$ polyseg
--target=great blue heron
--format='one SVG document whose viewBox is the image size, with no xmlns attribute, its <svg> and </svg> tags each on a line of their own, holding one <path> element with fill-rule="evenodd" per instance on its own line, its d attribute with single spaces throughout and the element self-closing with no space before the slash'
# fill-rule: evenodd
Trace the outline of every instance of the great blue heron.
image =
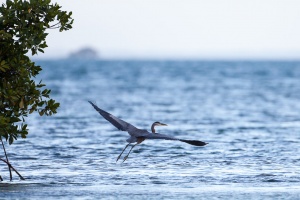
<svg viewBox="0 0 300 200">
<path fill-rule="evenodd" d="M 132 143 L 136 143 L 131 148 L 128 154 L 124 157 L 123 162 L 127 159 L 130 153 L 134 147 L 142 142 L 146 139 L 155 139 L 174 140 L 184 142 L 190 144 L 190 145 L 201 146 L 203 146 L 207 144 L 209 144 L 204 142 L 196 140 L 187 140 L 179 139 L 174 137 L 156 133 L 154 127 L 157 126 L 165 126 L 167 125 L 159 122 L 154 122 L 151 127 L 151 129 L 152 133 L 148 132 L 148 131 L 143 129 L 139 129 L 129 123 L 126 122 L 101 109 L 95 105 L 95 104 L 90 101 L 88 101 L 94 108 L 101 115 L 108 121 L 117 128 L 122 131 L 126 131 L 129 133 L 130 137 L 126 140 L 128 143 L 122 151 L 120 155 L 118 157 L 116 161 L 118 161 L 121 156 L 127 147 Z"/>
</svg>

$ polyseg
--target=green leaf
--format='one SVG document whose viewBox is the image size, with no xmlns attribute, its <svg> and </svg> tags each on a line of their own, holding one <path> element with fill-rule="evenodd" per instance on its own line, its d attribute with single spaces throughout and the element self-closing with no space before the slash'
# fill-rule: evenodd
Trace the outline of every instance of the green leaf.
<svg viewBox="0 0 300 200">
<path fill-rule="evenodd" d="M 9 138 L 9 145 L 11 145 L 13 143 L 14 139 L 11 135 Z"/>
<path fill-rule="evenodd" d="M 51 90 L 47 89 L 41 90 L 45 85 L 40 82 L 37 84 L 34 77 L 38 75 L 42 69 L 41 67 L 32 62 L 28 56 L 29 51 L 33 56 L 39 52 L 44 53 L 44 49 L 47 47 L 46 38 L 49 33 L 45 31 L 53 24 L 57 24 L 60 31 L 64 31 L 70 29 L 73 23 L 72 14 L 62 10 L 60 6 L 56 3 L 52 4 L 50 0 L 32 0 L 26 1 L 10 0 L 6 0 L 6 3 L 0 6 L 0 75 L 1 79 L 0 86 L 0 135 L 4 137 L 10 144 L 19 137 L 25 138 L 28 133 L 26 124 L 19 125 L 20 121 L 24 123 L 27 116 L 32 113 L 37 112 L 41 115 L 50 115 L 57 112 L 56 111 L 60 104 L 50 98 Z"/>
</svg>

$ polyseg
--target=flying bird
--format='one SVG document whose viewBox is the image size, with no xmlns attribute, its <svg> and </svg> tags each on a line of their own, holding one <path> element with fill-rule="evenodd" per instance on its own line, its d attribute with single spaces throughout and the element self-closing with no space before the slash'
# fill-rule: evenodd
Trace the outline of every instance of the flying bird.
<svg viewBox="0 0 300 200">
<path fill-rule="evenodd" d="M 124 157 L 123 162 L 127 159 L 130 153 L 135 146 L 143 142 L 144 140 L 149 139 L 158 139 L 171 140 L 183 142 L 196 146 L 204 146 L 209 143 L 196 140 L 185 140 L 162 134 L 156 133 L 155 132 L 155 126 L 167 126 L 167 124 L 162 123 L 158 122 L 154 122 L 151 127 L 152 132 L 148 132 L 147 130 L 137 128 L 131 124 L 120 119 L 96 106 L 95 104 L 90 101 L 88 101 L 94 108 L 98 113 L 113 125 L 117 128 L 122 131 L 126 131 L 129 133 L 130 137 L 126 140 L 128 143 L 122 151 L 120 155 L 118 157 L 116 161 L 118 161 L 125 150 L 130 144 L 135 143 L 131 148 L 128 154 Z"/>
</svg>

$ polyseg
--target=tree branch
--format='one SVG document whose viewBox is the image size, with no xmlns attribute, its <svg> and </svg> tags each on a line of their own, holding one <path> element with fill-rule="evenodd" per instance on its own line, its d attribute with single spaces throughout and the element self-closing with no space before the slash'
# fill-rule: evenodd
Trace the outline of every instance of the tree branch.
<svg viewBox="0 0 300 200">
<path fill-rule="evenodd" d="M 6 151 L 2 138 L 2 136 L 0 136 L 0 141 L 1 139 L 2 144 L 6 159 L 7 162 L 6 162 L 8 165 L 10 176 L 10 181 L 12 181 L 12 177 L 11 166 L 10 168 L 11 164 L 10 166 L 9 162 Z"/>
<path fill-rule="evenodd" d="M 4 159 L 0 158 L 0 160 L 6 163 L 9 167 L 10 168 L 14 170 L 20 178 L 21 180 L 25 180 L 25 179 L 12 165 Z"/>
</svg>

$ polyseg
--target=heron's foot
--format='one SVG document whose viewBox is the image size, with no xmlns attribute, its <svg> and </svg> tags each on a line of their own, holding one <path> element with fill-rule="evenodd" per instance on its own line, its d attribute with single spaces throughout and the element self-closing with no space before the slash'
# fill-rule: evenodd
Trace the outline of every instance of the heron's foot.
<svg viewBox="0 0 300 200">
<path fill-rule="evenodd" d="M 116 162 L 120 159 L 121 155 L 119 155 L 116 161 Z"/>
<path fill-rule="evenodd" d="M 125 162 L 128 157 L 128 156 L 129 155 L 125 156 L 122 163 Z"/>
</svg>

